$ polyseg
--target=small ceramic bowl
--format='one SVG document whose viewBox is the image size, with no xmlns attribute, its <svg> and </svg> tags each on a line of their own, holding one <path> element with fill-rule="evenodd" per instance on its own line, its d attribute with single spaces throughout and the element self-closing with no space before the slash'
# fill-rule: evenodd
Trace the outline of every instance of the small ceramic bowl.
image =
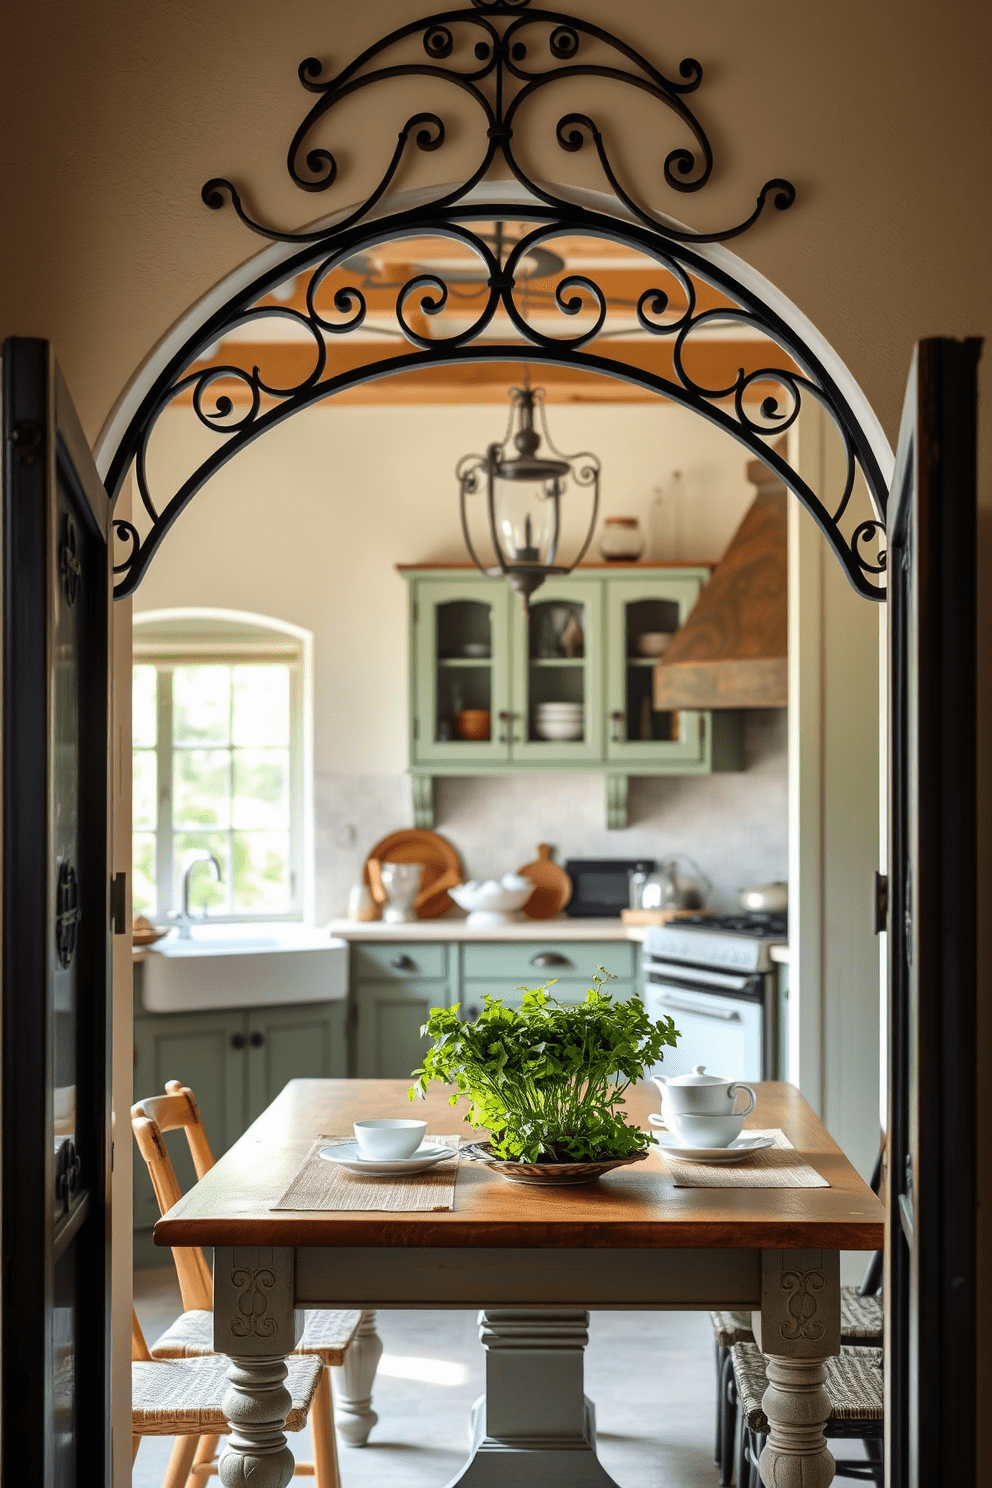
<svg viewBox="0 0 992 1488">
<path fill-rule="evenodd" d="M 568 741 L 582 739 L 584 732 L 584 725 L 581 716 L 577 718 L 546 716 L 538 716 L 535 721 L 535 731 L 540 738 L 550 741 Z"/>
<path fill-rule="evenodd" d="M 455 730 L 460 738 L 467 741 L 488 741 L 491 736 L 491 715 L 489 710 L 469 709 L 460 711 L 455 718 Z"/>
<path fill-rule="evenodd" d="M 536 886 L 533 882 L 514 874 L 506 874 L 501 881 L 489 880 L 481 883 L 473 880 L 449 889 L 449 893 L 459 907 L 468 911 L 468 924 L 484 928 L 512 923 L 516 913 L 530 897 Z"/>
<path fill-rule="evenodd" d="M 634 642 L 634 649 L 637 654 L 644 657 L 652 657 L 661 656 L 667 648 L 672 638 L 672 632 L 645 632 L 637 636 Z"/>
<path fill-rule="evenodd" d="M 356 1141 L 363 1157 L 382 1160 L 397 1160 L 411 1157 L 421 1145 L 428 1124 L 425 1120 L 387 1118 L 356 1121 L 353 1127 Z"/>
</svg>

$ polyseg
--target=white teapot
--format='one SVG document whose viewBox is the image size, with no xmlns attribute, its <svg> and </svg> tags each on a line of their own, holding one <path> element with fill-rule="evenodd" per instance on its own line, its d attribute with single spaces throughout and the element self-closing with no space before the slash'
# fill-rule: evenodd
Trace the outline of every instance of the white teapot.
<svg viewBox="0 0 992 1488">
<path fill-rule="evenodd" d="M 704 1065 L 696 1065 L 690 1074 L 671 1077 L 658 1076 L 654 1081 L 661 1092 L 663 1105 L 674 1115 L 745 1116 L 754 1108 L 756 1101 L 755 1091 L 749 1085 L 708 1074 Z M 751 1100 L 743 1110 L 735 1110 L 737 1091 L 746 1091 Z"/>
</svg>

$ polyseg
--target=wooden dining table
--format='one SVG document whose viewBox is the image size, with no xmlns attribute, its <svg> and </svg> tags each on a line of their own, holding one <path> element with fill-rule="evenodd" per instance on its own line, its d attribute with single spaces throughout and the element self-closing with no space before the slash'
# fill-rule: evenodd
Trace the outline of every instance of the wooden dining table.
<svg viewBox="0 0 992 1488">
<path fill-rule="evenodd" d="M 350 1133 L 352 1121 L 367 1117 L 426 1116 L 430 1135 L 457 1132 L 465 1109 L 452 1109 L 442 1087 L 411 1108 L 407 1081 L 385 1080 L 293 1080 L 247 1132 L 155 1227 L 156 1245 L 214 1247 L 214 1348 L 230 1357 L 224 1409 L 231 1428 L 219 1475 L 227 1487 L 286 1488 L 294 1462 L 283 1428 L 290 1408 L 284 1360 L 302 1336 L 302 1309 L 480 1309 L 480 1340 L 486 1355 L 486 1393 L 476 1408 L 472 1452 L 450 1487 L 487 1488 L 609 1488 L 613 1482 L 596 1457 L 594 1410 L 582 1393 L 589 1310 L 738 1310 L 749 1312 L 770 1382 L 763 1401 L 770 1429 L 760 1468 L 766 1488 L 827 1488 L 834 1464 L 822 1434 L 831 1406 L 824 1388 L 824 1361 L 840 1349 L 839 1251 L 880 1249 L 883 1239 L 883 1208 L 794 1087 L 776 1082 L 760 1083 L 749 1127 L 782 1128 L 801 1156 L 830 1183 L 822 1188 L 676 1187 L 662 1157 L 617 1169 L 586 1186 L 555 1188 L 515 1184 L 476 1162 L 460 1162 L 452 1212 L 299 1212 L 273 1209 L 318 1136 Z M 659 1100 L 653 1084 L 627 1091 L 628 1119 L 645 1127 Z"/>
</svg>

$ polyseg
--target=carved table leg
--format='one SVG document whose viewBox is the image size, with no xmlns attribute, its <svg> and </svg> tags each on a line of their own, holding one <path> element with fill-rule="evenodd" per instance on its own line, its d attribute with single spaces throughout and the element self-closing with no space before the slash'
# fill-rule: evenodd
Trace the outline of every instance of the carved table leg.
<svg viewBox="0 0 992 1488">
<path fill-rule="evenodd" d="M 302 1333 L 303 1314 L 294 1311 L 294 1253 L 289 1249 L 216 1247 L 214 1255 L 214 1347 L 229 1357 L 229 1386 L 221 1405 L 232 1428 L 217 1470 L 225 1488 L 285 1488 L 293 1476 L 294 1460 L 283 1429 L 293 1401 L 285 1383 L 287 1373 L 285 1358 L 294 1349 Z"/>
<path fill-rule="evenodd" d="M 378 1363 L 383 1351 L 383 1346 L 376 1329 L 376 1311 L 363 1312 L 357 1332 L 346 1354 L 343 1365 L 334 1370 L 338 1433 L 345 1444 L 354 1447 L 365 1446 L 371 1430 L 378 1420 L 377 1414 L 372 1408 L 372 1390 Z"/>
<path fill-rule="evenodd" d="M 475 1405 L 473 1455 L 448 1487 L 471 1488 L 617 1488 L 596 1457 L 594 1410 L 583 1394 L 583 1352 L 588 1339 L 588 1312 L 575 1310 L 496 1309 L 480 1314 L 480 1338 L 486 1350 L 486 1395 Z"/>
<path fill-rule="evenodd" d="M 764 1251 L 762 1258 L 762 1308 L 751 1316 L 756 1340 L 765 1357 L 769 1383 L 761 1402 L 769 1423 L 768 1441 L 758 1462 L 764 1488 L 828 1488 L 834 1477 L 834 1462 L 822 1433 L 832 1407 L 824 1385 L 824 1360 L 840 1352 L 840 1309 L 839 1254 L 834 1251 Z"/>
</svg>

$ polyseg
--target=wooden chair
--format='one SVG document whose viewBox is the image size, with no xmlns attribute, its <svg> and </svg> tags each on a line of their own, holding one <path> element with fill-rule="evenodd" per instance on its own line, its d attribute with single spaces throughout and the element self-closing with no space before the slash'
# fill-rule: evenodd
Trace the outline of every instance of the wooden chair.
<svg viewBox="0 0 992 1488">
<path fill-rule="evenodd" d="M 135 1313 L 132 1308 L 132 1463 L 144 1436 L 170 1436 L 176 1439 L 163 1482 L 163 1488 L 184 1488 L 219 1472 L 216 1451 L 220 1436 L 230 1430 L 221 1403 L 228 1387 L 226 1359 L 219 1355 L 162 1360 L 152 1358 Z M 292 1408 L 285 1425 L 286 1432 L 302 1431 L 326 1372 L 318 1356 L 295 1356 L 287 1361 L 286 1387 L 292 1398 Z M 299 1464 L 295 1470 L 303 1475 L 315 1471 L 309 1464 Z"/>
<path fill-rule="evenodd" d="M 827 1441 L 861 1439 L 868 1455 L 866 1459 L 834 1458 L 835 1475 L 883 1485 L 884 1390 L 882 1349 L 862 1347 L 843 1347 L 839 1355 L 825 1359 L 825 1387 L 831 1401 L 831 1414 L 823 1431 Z M 761 1403 L 768 1384 L 764 1357 L 754 1343 L 735 1344 L 730 1351 L 739 1402 L 741 1421 L 737 1478 L 738 1488 L 762 1488 L 758 1462 L 767 1439 L 768 1421 Z"/>
<path fill-rule="evenodd" d="M 140 1100 L 131 1107 L 132 1130 L 139 1150 L 146 1163 L 160 1211 L 163 1215 L 183 1196 L 162 1134 L 181 1128 L 185 1133 L 198 1180 L 210 1170 L 214 1161 L 193 1091 L 176 1081 L 167 1081 L 165 1094 Z M 304 1335 L 294 1354 L 314 1356 L 322 1366 L 313 1404 L 314 1464 L 298 1464 L 297 1472 L 315 1473 L 318 1488 L 340 1488 L 329 1368 L 345 1364 L 347 1353 L 364 1317 L 360 1311 L 307 1311 Z M 152 1361 L 217 1357 L 213 1346 L 212 1279 L 201 1249 L 175 1247 L 172 1253 L 177 1272 L 184 1312 L 156 1342 L 149 1354 Z M 196 1459 L 197 1470 L 208 1450 L 204 1442 L 203 1454 Z M 211 1457 L 216 1445 L 216 1439 L 208 1449 Z"/>
</svg>

